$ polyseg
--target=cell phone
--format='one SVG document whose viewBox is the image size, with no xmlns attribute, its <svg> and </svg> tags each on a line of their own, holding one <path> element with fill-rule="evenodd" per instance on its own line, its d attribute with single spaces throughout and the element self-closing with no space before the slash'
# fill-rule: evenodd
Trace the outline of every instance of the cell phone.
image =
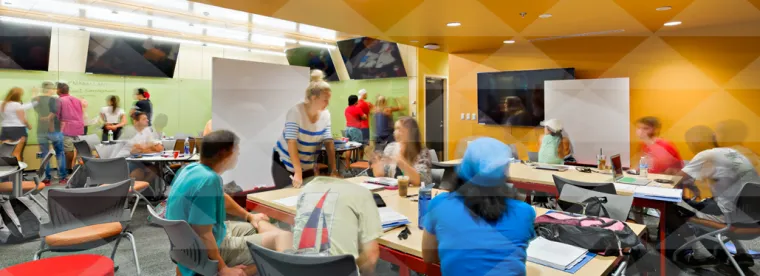
<svg viewBox="0 0 760 276">
<path fill-rule="evenodd" d="M 662 179 L 655 179 L 654 181 L 659 183 L 668 184 L 672 184 L 673 182 L 672 180 Z"/>
<path fill-rule="evenodd" d="M 387 206 L 383 199 L 382 198 L 379 194 L 373 193 L 373 197 L 375 201 L 377 207 L 385 207 Z"/>
</svg>

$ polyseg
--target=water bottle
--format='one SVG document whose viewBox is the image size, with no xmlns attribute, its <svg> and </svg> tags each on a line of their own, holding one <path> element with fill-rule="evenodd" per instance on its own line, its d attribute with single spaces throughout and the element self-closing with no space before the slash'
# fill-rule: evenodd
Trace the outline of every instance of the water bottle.
<svg viewBox="0 0 760 276">
<path fill-rule="evenodd" d="M 189 143 L 189 138 L 186 138 L 184 144 L 184 153 L 185 155 L 189 155 L 190 148 Z"/>
<path fill-rule="evenodd" d="M 642 156 L 640 160 L 639 167 L 639 173 L 642 178 L 647 178 L 648 176 L 648 160 L 646 156 Z"/>
<path fill-rule="evenodd" d="M 428 205 L 432 197 L 432 189 L 433 185 L 425 186 L 425 182 L 422 182 L 418 194 L 418 225 L 419 229 L 423 229 L 423 219 L 426 214 Z"/>
<path fill-rule="evenodd" d="M 113 142 L 113 130 L 109 130 L 108 133 L 108 142 Z"/>
</svg>

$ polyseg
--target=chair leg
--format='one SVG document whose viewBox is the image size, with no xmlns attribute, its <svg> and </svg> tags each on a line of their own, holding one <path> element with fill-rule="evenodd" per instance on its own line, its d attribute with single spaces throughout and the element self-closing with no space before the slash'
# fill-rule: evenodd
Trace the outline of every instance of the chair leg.
<svg viewBox="0 0 760 276">
<path fill-rule="evenodd" d="M 703 239 L 718 239 L 715 237 L 721 236 L 722 233 L 728 230 L 730 226 L 725 228 L 724 228 L 696 237 L 694 240 L 686 242 L 686 243 L 678 248 L 673 254 L 672 259 L 675 259 L 678 254 L 682 251 L 687 248 L 691 245 L 697 242 L 699 242 Z M 722 243 L 722 239 L 720 239 L 716 242 Z"/>
<path fill-rule="evenodd" d="M 115 264 L 115 255 L 121 240 L 121 238 L 118 238 L 115 243 L 111 254 L 111 258 L 114 262 Z"/>
<path fill-rule="evenodd" d="M 130 216 L 130 218 L 132 218 L 138 206 L 141 199 L 141 198 L 136 191 L 135 194 L 135 202 L 132 209 Z"/>
<path fill-rule="evenodd" d="M 136 246 L 134 239 L 134 237 L 131 233 L 127 232 L 125 232 L 125 236 L 130 240 L 132 246 L 137 273 L 138 276 L 141 275 L 141 272 L 138 257 Z"/>
<path fill-rule="evenodd" d="M 35 261 L 40 259 L 43 252 L 46 252 L 44 238 L 40 238 L 43 239 L 40 243 L 40 248 L 35 254 L 33 258 Z"/>
<path fill-rule="evenodd" d="M 31 198 L 40 208 L 46 212 L 48 212 L 47 208 L 36 198 L 34 194 L 32 195 L 30 195 L 29 198 Z M 41 193 L 40 194 L 41 196 Z"/>
<path fill-rule="evenodd" d="M 745 274 L 728 249 L 725 245 L 723 241 L 723 238 L 721 234 L 717 234 L 717 236 L 716 236 L 720 242 L 719 243 L 721 247 L 727 255 L 729 260 L 731 263 L 741 276 L 745 276 Z"/>
</svg>

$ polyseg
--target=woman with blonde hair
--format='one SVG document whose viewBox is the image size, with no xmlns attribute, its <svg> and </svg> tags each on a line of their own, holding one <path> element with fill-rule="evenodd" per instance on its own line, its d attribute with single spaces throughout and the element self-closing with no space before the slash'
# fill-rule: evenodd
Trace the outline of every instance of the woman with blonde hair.
<svg viewBox="0 0 760 276">
<path fill-rule="evenodd" d="M 410 185 L 420 186 L 423 183 L 431 184 L 432 180 L 431 168 L 432 164 L 429 152 L 422 144 L 421 136 L 418 124 L 414 118 L 410 117 L 401 117 L 395 124 L 393 133 L 395 141 L 386 146 L 382 154 L 375 156 L 372 165 L 372 172 L 375 177 L 389 177 L 394 178 L 399 175 L 408 176 Z"/>
<path fill-rule="evenodd" d="M 388 106 L 387 99 L 383 96 L 378 96 L 377 98 L 375 107 L 373 111 L 373 115 L 375 123 L 375 148 L 378 150 L 383 150 L 387 144 L 394 142 L 393 131 L 394 133 L 393 113 L 403 110 L 403 107 L 397 97 L 395 100 L 396 106 L 392 107 Z"/>
<path fill-rule="evenodd" d="M 13 156 L 22 162 L 22 152 L 28 136 L 27 130 L 32 128 L 26 117 L 25 111 L 32 108 L 37 104 L 37 100 L 31 103 L 23 104 L 21 100 L 24 92 L 22 88 L 14 87 L 9 91 L 0 105 L 0 113 L 2 116 L 2 123 L 0 123 L 2 129 L 0 132 L 0 139 L 3 143 L 10 142 L 18 142 L 13 152 Z"/>
<path fill-rule="evenodd" d="M 328 159 L 328 169 L 332 175 L 337 175 L 335 156 L 335 147 L 331 132 L 330 114 L 327 108 L 331 95 L 330 85 L 322 79 L 324 75 L 321 70 L 312 70 L 311 75 L 311 80 L 306 90 L 304 102 L 298 103 L 287 112 L 283 133 L 277 141 L 273 151 L 272 175 L 276 188 L 282 188 L 291 185 L 297 188 L 301 187 L 306 177 L 314 176 L 314 168 L 322 145 L 324 145 Z"/>
</svg>

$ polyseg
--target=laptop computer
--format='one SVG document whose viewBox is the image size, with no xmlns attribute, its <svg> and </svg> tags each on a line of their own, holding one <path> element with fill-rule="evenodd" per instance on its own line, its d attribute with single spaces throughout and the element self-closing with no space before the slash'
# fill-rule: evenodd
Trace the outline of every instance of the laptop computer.
<svg viewBox="0 0 760 276">
<path fill-rule="evenodd" d="M 643 186 L 648 184 L 652 181 L 644 178 L 628 177 L 624 176 L 623 171 L 620 155 L 616 153 L 616 155 L 611 156 L 611 164 L 614 177 L 614 182 L 617 183 L 635 185 Z"/>
</svg>

